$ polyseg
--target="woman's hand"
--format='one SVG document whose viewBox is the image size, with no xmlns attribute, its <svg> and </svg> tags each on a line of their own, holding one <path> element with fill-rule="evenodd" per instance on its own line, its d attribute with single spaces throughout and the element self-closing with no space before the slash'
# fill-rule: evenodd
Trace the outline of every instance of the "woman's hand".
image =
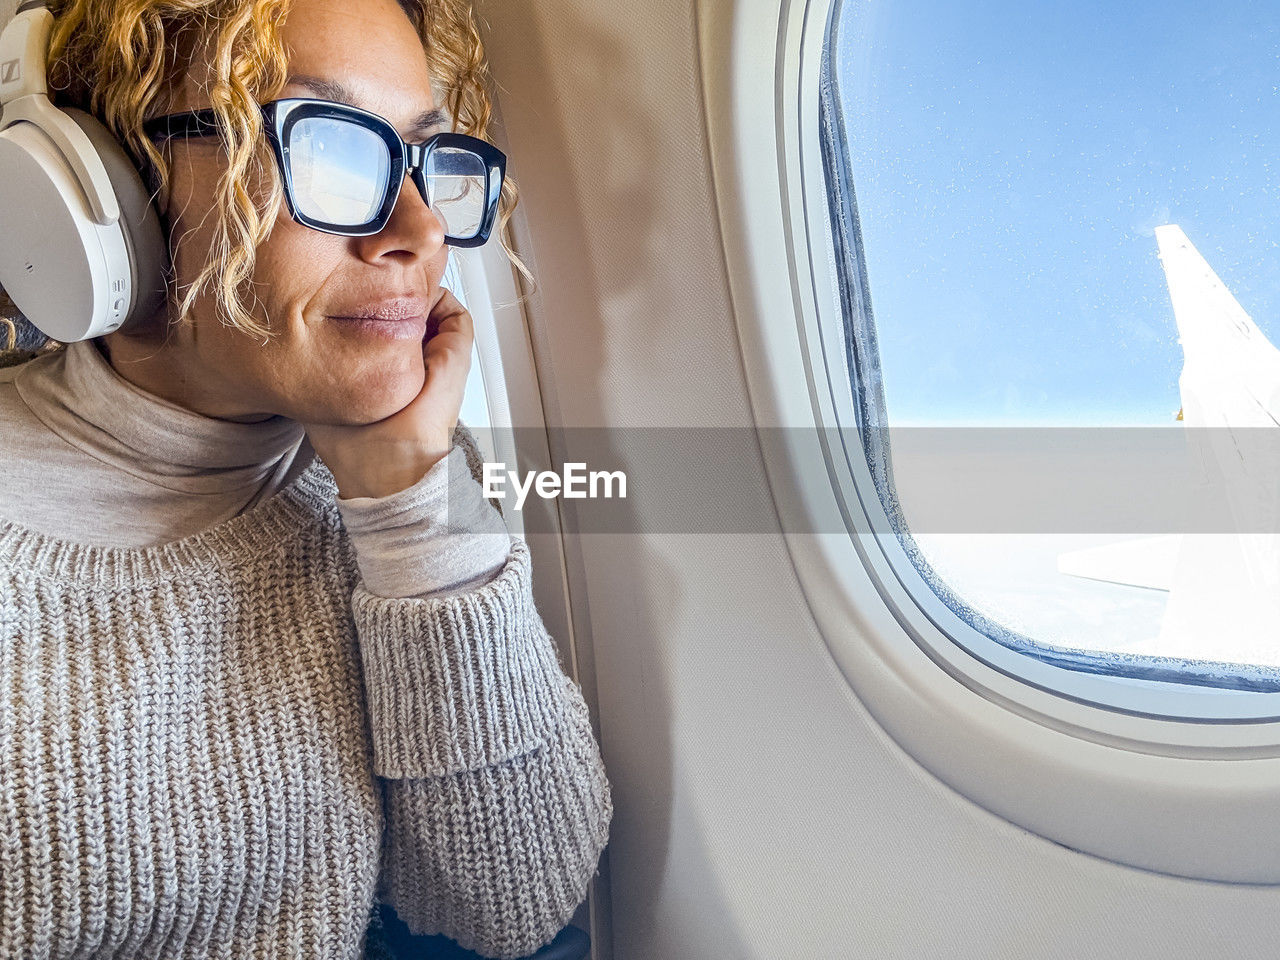
<svg viewBox="0 0 1280 960">
<path fill-rule="evenodd" d="M 394 414 L 373 423 L 353 426 L 303 424 L 311 445 L 337 481 L 339 498 L 380 497 L 405 489 L 420 480 L 433 465 L 449 454 L 469 371 L 474 336 L 472 318 L 455 296 L 442 286 L 441 295 L 428 315 L 423 351 L 426 374 L 424 386 L 412 402 Z"/>
</svg>

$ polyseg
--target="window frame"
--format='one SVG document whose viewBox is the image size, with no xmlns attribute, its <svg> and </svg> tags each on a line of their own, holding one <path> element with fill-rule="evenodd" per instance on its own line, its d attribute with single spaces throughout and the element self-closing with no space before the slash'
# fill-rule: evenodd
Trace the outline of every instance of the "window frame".
<svg viewBox="0 0 1280 960">
<path fill-rule="evenodd" d="M 828 445 L 838 427 L 855 422 L 819 128 L 819 84 L 835 0 L 697 0 L 713 172 L 727 267 L 754 416 L 761 430 L 762 453 L 783 531 L 833 531 L 784 534 L 805 597 L 836 665 L 860 702 L 903 750 L 949 786 L 989 811 L 1067 847 L 1156 872 L 1232 882 L 1280 883 L 1280 840 L 1265 828 L 1280 799 L 1280 695 L 1082 673 L 1039 661 L 979 633 L 947 607 L 922 578 L 889 530 L 861 446 Z"/>
</svg>

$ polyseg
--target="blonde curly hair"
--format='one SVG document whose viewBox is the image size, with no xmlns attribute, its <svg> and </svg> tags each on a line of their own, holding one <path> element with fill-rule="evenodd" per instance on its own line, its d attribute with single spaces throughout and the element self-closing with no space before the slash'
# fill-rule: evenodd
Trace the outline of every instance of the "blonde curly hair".
<svg viewBox="0 0 1280 960">
<path fill-rule="evenodd" d="M 220 320 L 256 337 L 271 337 L 273 332 L 255 317 L 245 295 L 253 275 L 257 249 L 270 233 L 284 198 L 279 173 L 266 151 L 258 150 L 264 135 L 260 104 L 276 97 L 286 81 L 287 62 L 279 31 L 293 0 L 68 0 L 51 6 L 56 16 L 50 43 L 48 76 L 51 96 L 58 105 L 83 108 L 106 124 L 151 181 L 149 188 L 163 196 L 170 186 L 170 170 L 164 157 L 142 130 L 145 121 L 166 112 L 169 93 L 181 84 L 198 42 L 208 42 L 210 55 L 209 103 L 220 121 L 220 135 L 228 164 L 216 186 L 214 240 L 208 261 L 177 302 L 176 323 L 186 322 L 196 300 L 204 293 L 212 294 Z M 489 73 L 471 4 L 465 0 L 397 0 L 422 39 L 434 88 L 445 93 L 437 100 L 453 120 L 453 131 L 486 138 L 492 111 Z M 519 200 L 516 182 L 508 175 L 504 179 L 495 234 L 514 267 L 532 284 L 533 275 L 506 242 L 504 228 Z M 0 289 L 0 323 L 8 328 L 7 344 L 0 348 L 0 367 L 35 354 L 18 349 L 15 308 Z M 270 186 L 266 196 L 255 199 L 243 186 L 259 177 Z M 49 340 L 36 353 L 63 346 Z"/>
</svg>

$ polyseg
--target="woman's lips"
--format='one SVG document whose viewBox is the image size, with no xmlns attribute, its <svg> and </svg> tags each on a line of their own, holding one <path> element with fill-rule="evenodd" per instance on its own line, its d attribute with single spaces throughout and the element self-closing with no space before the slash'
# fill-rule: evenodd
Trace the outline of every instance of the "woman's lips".
<svg viewBox="0 0 1280 960">
<path fill-rule="evenodd" d="M 342 328 L 362 335 L 393 340 L 414 340 L 421 341 L 426 335 L 426 319 L 425 314 L 393 319 L 386 319 L 374 317 L 347 317 L 333 316 L 328 318 L 337 322 Z"/>
<path fill-rule="evenodd" d="M 405 293 L 351 304 L 352 313 L 347 315 L 331 315 L 330 319 L 335 320 L 346 330 L 364 335 L 393 340 L 423 340 L 426 333 L 426 319 L 430 312 L 432 305 L 428 299 L 419 295 Z"/>
</svg>

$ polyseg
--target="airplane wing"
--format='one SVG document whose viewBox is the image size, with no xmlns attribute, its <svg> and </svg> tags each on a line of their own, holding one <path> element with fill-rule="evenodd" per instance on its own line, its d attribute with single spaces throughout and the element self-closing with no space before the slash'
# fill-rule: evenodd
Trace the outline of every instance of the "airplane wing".
<svg viewBox="0 0 1280 960">
<path fill-rule="evenodd" d="M 1164 225 L 1154 230 L 1185 358 L 1179 384 L 1189 446 L 1202 474 L 1204 495 L 1222 498 L 1238 521 L 1238 530 L 1149 537 L 1060 555 L 1057 568 L 1064 574 L 1170 591 L 1161 631 L 1145 653 L 1239 662 L 1270 663 L 1278 658 L 1275 624 L 1280 622 L 1280 464 L 1270 453 L 1275 443 L 1258 441 L 1271 435 L 1255 429 L 1280 426 L 1280 352 L 1266 337 L 1177 225 Z"/>
<path fill-rule="evenodd" d="M 1122 541 L 1117 543 L 1064 552 L 1057 556 L 1057 571 L 1072 576 L 1150 589 L 1167 591 L 1171 589 L 1178 554 L 1183 537 L 1177 533 Z"/>
<path fill-rule="evenodd" d="M 1160 257 L 1165 273 L 1184 356 L 1184 366 L 1179 380 L 1185 426 L 1238 428 L 1280 425 L 1280 352 L 1264 335 L 1177 225 L 1166 225 L 1154 229 Z"/>
</svg>

